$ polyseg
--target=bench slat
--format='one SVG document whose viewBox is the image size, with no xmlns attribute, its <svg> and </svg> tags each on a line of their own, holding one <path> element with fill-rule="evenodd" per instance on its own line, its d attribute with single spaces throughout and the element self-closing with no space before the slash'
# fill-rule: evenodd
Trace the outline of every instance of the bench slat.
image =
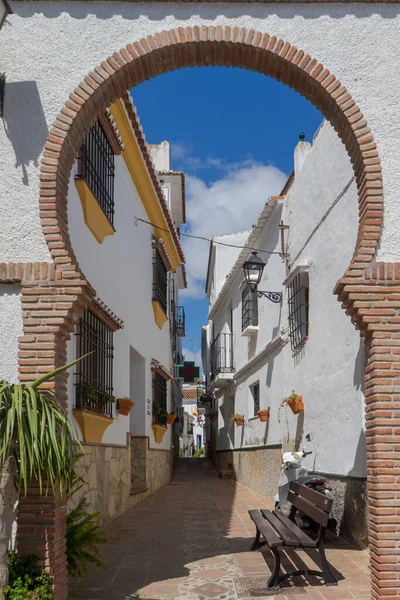
<svg viewBox="0 0 400 600">
<path fill-rule="evenodd" d="M 290 490 L 294 491 L 298 495 L 306 498 L 309 502 L 325 512 L 329 513 L 333 502 L 333 500 L 324 495 L 301 484 L 293 480 L 290 484 Z"/>
<path fill-rule="evenodd" d="M 302 545 L 298 537 L 285 525 L 278 520 L 276 516 L 272 512 L 268 510 L 262 509 L 261 512 L 263 516 L 264 516 L 277 532 L 284 542 L 285 545 L 290 546 L 300 546 Z"/>
<path fill-rule="evenodd" d="M 282 546 L 282 541 L 268 522 L 264 519 L 259 510 L 249 510 L 249 514 L 256 526 L 267 542 L 268 546 L 273 547 Z"/>
<path fill-rule="evenodd" d="M 316 547 L 316 540 L 313 540 L 293 522 L 280 511 L 275 509 L 274 513 L 277 518 L 289 529 L 294 533 L 301 543 L 302 547 Z"/>
<path fill-rule="evenodd" d="M 303 512 L 309 517 L 324 527 L 326 527 L 328 522 L 329 515 L 330 514 L 322 510 L 317 507 L 305 498 L 295 494 L 293 491 L 289 490 L 288 496 L 287 500 L 297 508 Z"/>
</svg>

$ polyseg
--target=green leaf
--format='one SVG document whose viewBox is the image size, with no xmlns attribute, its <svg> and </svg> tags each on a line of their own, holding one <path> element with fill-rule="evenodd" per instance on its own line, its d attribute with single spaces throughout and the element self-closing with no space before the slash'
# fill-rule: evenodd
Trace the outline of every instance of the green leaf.
<svg viewBox="0 0 400 600">
<path fill-rule="evenodd" d="M 44 383 L 51 379 L 60 373 L 61 373 L 70 368 L 88 356 L 94 353 L 96 351 L 92 351 L 66 365 L 60 367 L 55 369 L 36 380 L 31 384 L 31 388 L 35 389 L 43 383 Z"/>
</svg>

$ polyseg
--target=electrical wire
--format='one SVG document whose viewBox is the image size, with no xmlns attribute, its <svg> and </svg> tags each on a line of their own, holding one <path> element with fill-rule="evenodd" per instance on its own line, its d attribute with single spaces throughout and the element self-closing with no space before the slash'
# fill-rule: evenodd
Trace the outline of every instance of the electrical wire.
<svg viewBox="0 0 400 600">
<path fill-rule="evenodd" d="M 223 242 L 215 241 L 215 239 L 206 237 L 189 234 L 181 233 L 180 231 L 180 236 L 201 240 L 224 246 L 236 248 L 241 249 L 246 249 L 273 255 L 285 256 L 285 253 L 280 252 L 276 251 L 269 251 L 261 249 L 251 247 L 232 244 L 227 243 Z M 147 224 L 161 231 L 164 231 L 170 234 L 170 230 L 159 226 L 151 222 L 138 217 L 134 217 L 135 221 L 135 225 L 139 221 L 145 224 Z"/>
</svg>

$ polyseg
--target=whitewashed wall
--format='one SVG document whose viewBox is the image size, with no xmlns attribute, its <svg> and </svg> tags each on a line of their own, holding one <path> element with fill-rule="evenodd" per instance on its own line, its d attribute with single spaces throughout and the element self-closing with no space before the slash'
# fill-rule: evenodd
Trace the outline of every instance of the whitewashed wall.
<svg viewBox="0 0 400 600">
<path fill-rule="evenodd" d="M 378 258 L 385 260 L 400 259 L 399 203 L 400 171 L 397 167 L 397 158 L 400 153 L 400 80 L 397 75 L 398 49 L 400 41 L 400 17 L 397 4 L 300 4 L 179 3 L 79 2 L 65 1 L 11 1 L 14 13 L 0 34 L 1 68 L 7 75 L 4 129 L 0 128 L 0 143 L 2 151 L 0 186 L 1 208 L 0 261 L 45 261 L 51 259 L 40 227 L 38 201 L 40 159 L 46 137 L 56 116 L 71 92 L 90 70 L 115 51 L 150 34 L 174 28 L 198 25 L 216 25 L 243 26 L 280 37 L 302 49 L 321 62 L 346 86 L 363 112 L 374 135 L 382 161 L 385 202 L 384 233 Z"/>
<path fill-rule="evenodd" d="M 18 369 L 18 339 L 23 333 L 21 294 L 20 284 L 0 284 L 0 380 L 4 379 L 11 383 L 17 383 L 19 378 Z"/>
<path fill-rule="evenodd" d="M 302 353 L 293 358 L 289 344 L 284 349 L 283 393 L 288 396 L 294 388 L 298 394 L 304 393 L 304 431 L 314 433 L 313 455 L 307 458 L 307 465 L 313 469 L 346 475 L 366 476 L 366 452 L 365 448 L 363 390 L 363 346 L 360 337 L 332 293 L 334 285 L 345 269 L 348 255 L 355 243 L 358 208 L 356 186 L 354 181 L 343 194 L 353 175 L 348 157 L 343 146 L 332 127 L 324 122 L 301 169 L 295 176 L 295 181 L 284 202 L 283 222 L 289 225 L 288 248 L 293 270 L 298 263 L 309 264 L 309 338 Z M 299 417 L 291 416 L 291 435 Z M 287 305 L 285 301 L 283 321 L 287 323 Z M 343 193 L 336 205 L 331 205 Z"/>
<path fill-rule="evenodd" d="M 152 264 L 152 229 L 144 224 L 135 224 L 135 217 L 148 218 L 123 159 L 121 155 L 115 157 L 115 212 L 114 225 L 116 233 L 105 238 L 103 243 L 99 244 L 84 223 L 82 208 L 74 180 L 75 171 L 71 176 L 68 200 L 69 224 L 72 246 L 81 267 L 101 299 L 124 323 L 124 328 L 114 333 L 114 396 L 132 396 L 131 367 L 131 358 L 144 357 L 144 385 L 136 392 L 140 395 L 131 399 L 136 402 L 129 417 L 117 415 L 115 422 L 104 432 L 103 443 L 125 443 L 125 433 L 130 430 L 134 435 L 149 435 L 152 447 L 169 448 L 171 444 L 171 426 L 160 444 L 155 444 L 152 428 L 152 384 L 151 361 L 153 357 L 169 370 L 171 365 L 169 321 L 160 330 L 155 323 L 152 302 L 153 269 Z M 72 408 L 74 396 L 72 375 L 69 379 L 69 407 Z M 76 340 L 72 339 L 68 344 L 69 359 L 74 357 Z M 144 386 L 144 394 L 140 394 Z"/>
<path fill-rule="evenodd" d="M 209 277 L 207 281 L 207 290 L 210 296 L 210 305 L 212 305 L 220 292 L 233 265 L 240 253 L 240 248 L 245 242 L 249 234 L 248 231 L 234 233 L 218 236 L 214 236 L 213 238 Z M 223 245 L 225 244 L 230 244 L 233 246 Z"/>
<path fill-rule="evenodd" d="M 293 356 L 287 334 L 288 323 L 287 296 L 283 283 L 286 276 L 286 269 L 279 256 L 271 255 L 267 262 L 259 290 L 284 291 L 282 308 L 264 298 L 259 298 L 259 333 L 249 338 L 241 336 L 241 292 L 242 272 L 238 274 L 223 305 L 219 308 L 214 320 L 216 333 L 226 327 L 230 305 L 234 306 L 234 339 L 235 383 L 219 391 L 219 425 L 218 450 L 248 446 L 275 445 L 282 441 L 285 448 L 292 450 L 296 444 L 305 442 L 304 435 L 311 432 L 315 438 L 309 448 L 314 451 L 305 464 L 312 470 L 354 477 L 364 477 L 366 473 L 363 390 L 363 350 L 359 335 L 332 293 L 334 285 L 346 267 L 345 262 L 355 242 L 357 215 L 357 196 L 349 159 L 342 144 L 331 126 L 325 122 L 319 132 L 283 203 L 277 205 L 257 241 L 256 246 L 271 251 L 281 251 L 279 225 L 281 217 L 290 230 L 285 234 L 292 270 L 300 263 L 309 263 L 310 290 L 309 337 L 301 353 Z M 287 415 L 289 433 L 287 429 L 285 409 L 281 410 L 278 421 L 280 403 L 293 389 L 304 397 L 305 413 L 295 417 L 288 408 Z M 253 402 L 250 387 L 259 380 L 260 385 L 260 408 L 270 408 L 270 419 L 268 425 L 254 418 Z M 244 414 L 246 421 L 245 427 L 228 428 L 229 417 L 233 412 Z"/>
<path fill-rule="evenodd" d="M 230 307 L 233 306 L 233 327 L 235 379 L 237 383 L 235 390 L 227 388 L 220 400 L 220 416 L 228 421 L 233 412 L 245 415 L 246 424 L 244 428 L 233 426 L 229 430 L 220 418 L 219 426 L 218 449 L 224 449 L 233 445 L 237 448 L 250 445 L 275 444 L 281 442 L 277 419 L 282 387 L 282 358 L 277 347 L 264 357 L 263 361 L 256 360 L 258 355 L 280 337 L 281 306 L 262 298 L 258 300 L 259 322 L 259 332 L 255 336 L 242 336 L 242 294 L 244 274 L 241 268 L 224 302 L 214 318 L 214 330 L 216 335 L 221 331 L 227 330 L 230 317 Z M 279 256 L 260 252 L 260 256 L 266 264 L 259 287 L 260 290 L 275 291 L 281 290 L 284 276 L 284 266 Z M 277 202 L 262 233 L 257 241 L 256 247 L 271 252 L 280 252 L 280 235 L 278 227 L 282 217 L 282 203 Z M 258 417 L 254 417 L 253 403 L 250 387 L 259 380 L 260 385 L 260 408 L 270 408 L 270 424 L 262 423 Z M 256 361 L 244 374 L 240 373 L 252 359 Z M 234 405 L 232 399 L 234 394 Z"/>
</svg>

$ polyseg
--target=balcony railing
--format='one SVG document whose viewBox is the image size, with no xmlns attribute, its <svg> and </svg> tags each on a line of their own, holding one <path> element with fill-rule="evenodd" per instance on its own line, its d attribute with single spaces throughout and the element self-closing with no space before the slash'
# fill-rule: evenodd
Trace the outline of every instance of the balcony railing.
<svg viewBox="0 0 400 600">
<path fill-rule="evenodd" d="M 184 337 L 185 335 L 185 311 L 183 306 L 176 306 L 175 309 L 175 326 L 178 337 Z"/>
<path fill-rule="evenodd" d="M 231 333 L 220 333 L 211 345 L 211 378 L 214 379 L 219 373 L 234 373 L 235 371 L 233 359 L 233 337 Z"/>
</svg>

